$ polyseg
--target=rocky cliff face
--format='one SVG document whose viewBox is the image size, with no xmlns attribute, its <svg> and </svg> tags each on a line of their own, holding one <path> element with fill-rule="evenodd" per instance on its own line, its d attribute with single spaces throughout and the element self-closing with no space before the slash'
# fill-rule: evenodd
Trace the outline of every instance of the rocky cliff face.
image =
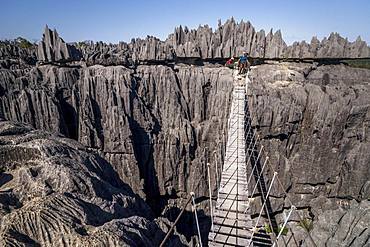
<svg viewBox="0 0 370 247">
<path fill-rule="evenodd" d="M 27 40 L 20 38 L 10 41 L 0 41 L 0 68 L 12 69 L 13 70 L 23 68 L 21 69 L 28 68 L 35 65 L 37 61 L 36 51 L 37 47 L 35 44 L 30 44 Z"/>
<path fill-rule="evenodd" d="M 369 169 L 370 157 L 367 151 L 370 147 L 369 133 L 370 129 L 370 101 L 368 96 L 370 91 L 370 71 L 366 69 L 356 69 L 341 65 L 318 66 L 310 64 L 288 63 L 276 63 L 254 67 L 251 72 L 252 83 L 250 87 L 250 110 L 253 115 L 253 123 L 262 139 L 261 143 L 266 149 L 272 165 L 279 175 L 285 189 L 289 194 L 291 199 L 305 218 L 314 220 L 312 234 L 319 245 L 338 246 L 339 243 L 345 246 L 363 246 L 369 243 L 370 234 L 368 224 L 370 215 L 369 206 L 370 190 Z M 273 191 L 271 203 L 274 212 L 282 212 L 289 207 L 288 200 L 276 186 Z M 350 230 L 351 234 L 342 234 Z"/>
<path fill-rule="evenodd" d="M 204 149 L 209 146 L 208 153 L 217 150 L 213 143 L 222 143 L 231 91 L 231 71 L 225 68 L 196 68 L 188 66 L 177 66 L 173 68 L 165 66 L 139 66 L 135 71 L 121 66 L 105 67 L 97 65 L 85 68 L 61 68 L 56 66 L 46 65 L 32 69 L 25 77 L 12 71 L 2 71 L 2 81 L 1 113 L 5 118 L 21 122 L 27 122 L 38 128 L 62 134 L 77 140 L 83 144 L 102 153 L 107 160 L 112 163 L 122 179 L 131 185 L 134 191 L 144 197 L 148 193 L 152 199 L 162 196 L 178 196 L 193 191 L 206 191 L 205 170 L 203 164 Z M 217 154 L 217 159 L 221 161 L 221 156 Z"/>
<path fill-rule="evenodd" d="M 2 82 L 1 113 L 5 118 L 30 123 L 36 127 L 63 134 L 80 142 L 99 153 L 112 165 L 118 176 L 151 205 L 154 210 L 171 216 L 171 207 L 181 207 L 181 198 L 185 199 L 190 191 L 195 191 L 199 197 L 207 196 L 206 155 L 212 165 L 221 164 L 232 81 L 231 70 L 217 67 L 177 65 L 173 68 L 161 65 L 154 66 L 142 65 L 133 70 L 120 66 L 103 67 L 97 65 L 89 67 L 72 68 L 44 65 L 33 69 L 23 76 L 13 71 L 2 71 Z M 369 217 L 365 210 L 369 196 L 369 157 L 366 157 L 369 114 L 368 106 L 369 70 L 352 68 L 342 65 L 320 66 L 309 64 L 282 63 L 261 65 L 253 68 L 251 73 L 252 83 L 250 87 L 250 110 L 254 116 L 253 125 L 258 129 L 270 158 L 286 188 L 305 218 L 315 220 L 313 233 L 329 224 L 338 224 L 335 237 L 330 234 L 316 240 L 320 243 L 338 241 L 340 234 L 347 226 L 355 231 L 346 241 L 352 241 L 354 237 L 363 243 L 367 232 L 360 233 L 362 221 L 349 224 L 339 221 L 341 216 L 354 217 L 361 211 L 365 219 Z M 277 219 L 287 207 L 286 198 L 276 191 L 272 202 Z M 331 212 L 338 214 L 338 221 L 329 222 L 323 217 Z M 216 176 L 212 171 L 212 180 Z"/>
<path fill-rule="evenodd" d="M 365 69 L 356 69 L 341 65 L 318 66 L 288 63 L 257 66 L 251 72 L 252 81 L 250 95 L 252 101 L 251 112 L 255 113 L 254 123 L 265 142 L 265 146 L 270 149 L 270 157 L 278 169 L 286 172 L 286 185 L 288 189 L 294 183 L 299 187 L 299 191 L 314 191 L 318 193 L 327 193 L 326 196 L 335 198 L 363 200 L 370 197 L 369 171 L 367 165 L 370 160 L 365 151 L 370 148 L 370 143 L 368 138 L 370 129 L 370 100 L 368 96 L 370 92 L 370 71 Z M 290 177 L 297 178 L 293 182 Z"/>
<path fill-rule="evenodd" d="M 173 220 L 191 191 L 199 197 L 201 222 L 204 236 L 209 232 L 209 219 L 206 199 L 208 195 L 206 162 L 212 165 L 211 179 L 215 181 L 215 166 L 222 163 L 233 81 L 232 71 L 222 66 L 205 63 L 201 66 L 167 63 L 177 57 L 217 58 L 240 54 L 247 46 L 252 56 L 267 57 L 294 57 L 366 57 L 369 47 L 361 41 L 352 44 L 335 34 L 321 42 L 315 39 L 309 44 L 303 43 L 286 46 L 280 32 L 272 33 L 256 32 L 250 23 L 236 23 L 231 19 L 214 32 L 208 27 L 191 30 L 180 27 L 165 41 L 150 37 L 116 45 L 81 43 L 69 46 L 54 32 L 46 29 L 44 37 L 38 48 L 38 57 L 41 64 L 33 65 L 17 58 L 18 54 L 35 54 L 35 50 L 21 50 L 13 56 L 12 65 L 2 63 L 0 71 L 0 116 L 8 120 L 27 123 L 38 129 L 64 135 L 74 141 L 31 130 L 27 127 L 4 123 L 4 144 L 0 149 L 8 150 L 8 145 L 35 147 L 20 160 L 12 161 L 18 149 L 8 156 L 4 156 L 4 164 L 21 164 L 21 166 L 7 165 L 0 191 L 4 192 L 2 223 L 3 241 L 51 244 L 58 229 L 45 238 L 47 223 L 34 226 L 39 220 L 31 213 L 38 210 L 54 216 L 45 220 L 62 221 L 66 210 L 58 205 L 59 200 L 69 207 L 76 208 L 77 219 L 68 216 L 66 225 L 61 225 L 69 243 L 89 243 L 94 236 L 101 235 L 99 241 L 116 245 L 129 245 L 134 241 L 145 246 L 153 231 L 157 241 L 163 237 L 168 222 L 162 220 L 152 221 L 152 217 L 161 215 Z M 249 89 L 250 110 L 253 116 L 253 123 L 286 190 L 304 217 L 314 222 L 312 232 L 319 246 L 340 243 L 359 245 L 368 244 L 370 234 L 367 227 L 370 190 L 368 158 L 366 151 L 369 147 L 369 70 L 352 68 L 344 65 L 323 65 L 315 63 L 270 63 L 253 67 L 250 75 L 252 82 Z M 37 170 L 35 179 L 26 179 L 27 186 L 7 180 L 8 175 L 19 176 L 19 167 L 26 166 L 32 176 L 34 159 L 40 162 L 42 171 L 47 170 L 50 177 L 37 175 L 43 173 Z M 174 245 L 191 241 L 196 232 L 187 225 L 193 225 L 191 211 L 188 210 L 178 229 L 187 239 L 176 237 L 172 240 Z M 287 198 L 275 188 L 271 204 L 277 220 L 281 220 L 287 208 Z M 309 246 L 300 227 L 293 225 L 297 240 Z M 64 176 L 69 177 L 65 186 L 62 179 L 49 171 L 59 171 L 65 161 Z M 32 187 L 41 184 L 43 189 L 27 200 L 23 196 L 29 194 Z M 137 65 L 137 60 L 155 60 L 157 65 Z M 10 61 L 10 51 L 2 53 L 1 61 Z M 107 215 L 96 224 L 96 213 Z M 11 221 L 21 216 L 19 225 Z M 8 187 L 19 192 L 8 194 Z M 46 139 L 41 145 L 35 140 Z M 342 232 L 352 232 L 343 237 Z M 127 204 L 119 203 L 126 198 Z"/>
<path fill-rule="evenodd" d="M 1 115 L 8 119 L 20 122 L 27 122 L 38 128 L 66 135 L 97 151 L 111 163 L 122 180 L 130 185 L 132 189 L 148 202 L 158 214 L 165 209 L 168 204 L 181 206 L 181 198 L 187 198 L 190 191 L 194 191 L 199 197 L 207 195 L 207 186 L 205 153 L 212 154 L 211 160 L 223 161 L 221 150 L 224 142 L 227 116 L 231 92 L 232 77 L 229 69 L 218 67 L 195 67 L 180 65 L 173 68 L 166 66 L 139 66 L 134 70 L 119 66 L 104 67 L 99 65 L 88 67 L 73 68 L 50 65 L 43 65 L 32 69 L 25 75 L 4 69 L 1 81 L 3 92 L 1 99 Z"/>
<path fill-rule="evenodd" d="M 153 215 L 150 208 L 144 203 L 142 199 L 133 193 L 130 187 L 123 183 L 109 163 L 77 142 L 69 139 L 54 136 L 48 133 L 36 130 L 24 125 L 0 120 L 0 155 L 1 162 L 0 185 L 0 242 L 2 246 L 152 246 L 158 246 L 168 228 L 162 220 L 158 219 L 153 222 Z M 183 244 L 176 235 L 170 241 L 170 245 L 178 246 Z"/>
</svg>

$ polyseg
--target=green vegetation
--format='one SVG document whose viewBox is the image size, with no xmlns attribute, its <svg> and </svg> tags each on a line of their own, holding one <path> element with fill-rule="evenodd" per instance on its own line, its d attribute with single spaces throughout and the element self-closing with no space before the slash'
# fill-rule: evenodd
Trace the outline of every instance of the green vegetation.
<svg viewBox="0 0 370 247">
<path fill-rule="evenodd" d="M 6 47 L 10 45 L 13 46 L 17 46 L 23 49 L 27 49 L 31 48 L 36 45 L 32 43 L 26 39 L 21 37 L 19 37 L 13 40 L 0 40 L 0 48 Z"/>
<path fill-rule="evenodd" d="M 81 48 L 85 46 L 84 42 L 77 42 L 76 45 L 77 48 Z"/>
<path fill-rule="evenodd" d="M 86 47 L 87 45 L 88 47 L 88 43 L 85 41 L 81 41 L 83 42 L 78 42 L 74 45 L 79 49 L 82 49 Z"/>
<path fill-rule="evenodd" d="M 313 221 L 310 219 L 307 218 L 303 219 L 297 224 L 308 232 L 310 232 L 313 228 Z"/>
<path fill-rule="evenodd" d="M 32 43 L 25 39 L 21 37 L 18 37 L 16 40 L 17 44 L 18 42 L 19 47 L 23 48 L 24 49 L 31 48 L 33 46 Z"/>
<path fill-rule="evenodd" d="M 370 59 L 368 58 L 364 58 L 360 59 L 342 60 L 340 61 L 351 67 L 358 68 L 370 69 Z"/>
<path fill-rule="evenodd" d="M 285 236 L 287 235 L 289 229 L 286 227 L 283 228 L 279 226 L 276 230 L 275 228 L 274 231 L 277 235 L 282 229 L 282 233 L 281 234 Z M 265 225 L 264 227 L 266 232 L 268 233 L 272 233 L 272 230 L 270 225 L 266 224 Z"/>
</svg>

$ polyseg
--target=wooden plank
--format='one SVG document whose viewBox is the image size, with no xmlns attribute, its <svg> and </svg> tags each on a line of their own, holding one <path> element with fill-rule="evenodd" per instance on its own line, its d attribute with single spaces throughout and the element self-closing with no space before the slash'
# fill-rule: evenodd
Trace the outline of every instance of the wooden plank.
<svg viewBox="0 0 370 247">
<path fill-rule="evenodd" d="M 228 196 L 226 193 L 219 193 L 219 199 L 222 200 L 234 200 L 250 202 L 249 201 L 248 195 L 241 195 L 243 194 L 236 195 L 232 194 Z"/>
<path fill-rule="evenodd" d="M 253 227 L 253 222 L 249 221 L 237 220 L 238 221 L 238 225 L 234 224 L 236 220 L 235 219 L 223 218 L 216 217 L 215 219 L 214 225 L 222 225 L 236 228 L 241 229 L 243 229 L 247 230 L 252 231 Z"/>
<path fill-rule="evenodd" d="M 218 235 L 215 236 L 214 241 L 218 243 L 223 243 L 227 246 L 247 246 L 249 243 L 249 239 L 243 238 L 236 238 L 235 236 L 231 236 L 218 234 Z"/>
<path fill-rule="evenodd" d="M 227 214 L 227 217 L 233 219 L 237 218 L 239 219 L 243 219 L 244 216 L 246 220 L 248 216 L 249 217 L 251 216 L 246 214 L 245 215 L 244 211 L 231 210 L 227 208 L 227 209 L 220 207 L 222 208 L 217 208 L 217 212 L 214 214 L 221 217 L 226 217 Z M 236 217 L 236 212 L 238 215 L 238 217 Z"/>
<path fill-rule="evenodd" d="M 237 220 L 228 218 L 214 217 L 214 225 L 218 225 L 233 226 L 236 228 L 243 229 L 247 229 L 251 230 L 253 227 L 253 222 L 251 221 L 247 221 L 239 219 L 237 219 Z M 238 221 L 238 224 L 234 224 L 236 220 L 237 221 Z"/>
<path fill-rule="evenodd" d="M 252 235 L 252 232 L 248 230 L 240 229 L 233 226 L 232 227 L 224 225 L 219 225 L 215 226 L 215 234 L 217 238 L 217 235 L 225 235 L 232 236 L 240 238 L 245 238 L 249 239 Z"/>
<path fill-rule="evenodd" d="M 214 247 L 223 247 L 227 246 L 238 247 L 244 247 L 248 245 L 248 243 L 241 245 L 232 244 L 230 243 L 226 245 L 225 244 L 224 242 L 220 242 L 217 240 L 214 241 L 210 240 L 209 240 L 210 242 L 208 244 L 209 246 Z"/>
</svg>

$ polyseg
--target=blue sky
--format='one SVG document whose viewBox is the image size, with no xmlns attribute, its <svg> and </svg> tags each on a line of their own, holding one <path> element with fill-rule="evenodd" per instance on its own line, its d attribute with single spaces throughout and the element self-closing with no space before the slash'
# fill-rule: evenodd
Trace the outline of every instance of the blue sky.
<svg viewBox="0 0 370 247">
<path fill-rule="evenodd" d="M 61 36 L 68 42 L 84 40 L 104 41 L 116 43 L 121 40 L 129 42 L 131 38 L 152 35 L 163 39 L 179 25 L 186 25 L 191 28 L 195 28 L 200 24 L 208 24 L 212 27 L 216 27 L 218 18 L 224 21 L 232 16 L 238 21 L 242 20 L 249 20 L 258 29 L 281 29 L 285 40 L 289 43 L 296 40 L 311 40 L 312 35 L 317 35 L 321 39 L 332 31 L 338 32 L 353 41 L 359 35 L 370 44 L 370 0 L 269 0 L 258 1 L 244 0 L 197 0 L 180 1 L 174 0 L 148 1 L 138 0 L 122 1 L 74 0 L 38 0 L 34 1 L 26 0 L 0 0 L 1 6 L 0 25 L 0 39 L 9 39 L 21 36 L 31 40 L 40 39 L 46 23 L 52 28 L 56 28 Z"/>
</svg>

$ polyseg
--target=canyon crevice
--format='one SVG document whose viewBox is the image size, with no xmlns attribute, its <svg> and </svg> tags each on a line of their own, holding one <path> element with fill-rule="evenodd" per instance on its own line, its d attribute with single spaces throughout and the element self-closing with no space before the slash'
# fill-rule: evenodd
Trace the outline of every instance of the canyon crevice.
<svg viewBox="0 0 370 247">
<path fill-rule="evenodd" d="M 246 49 L 253 57 L 267 59 L 261 64 L 252 66 L 249 76 L 251 80 L 248 90 L 249 107 L 252 117 L 252 125 L 258 133 L 269 157 L 287 192 L 306 219 L 313 222 L 312 234 L 318 246 L 362 246 L 370 243 L 370 200 L 370 157 L 368 153 L 370 146 L 370 70 L 350 67 L 340 61 L 345 58 L 369 58 L 370 48 L 359 39 L 352 43 L 334 33 L 321 42 L 314 38 L 310 45 L 303 42 L 286 45 L 279 32 L 273 33 L 256 32 L 251 24 L 229 20 L 214 31 L 206 26 L 193 30 L 180 27 L 164 41 L 152 37 L 114 45 L 101 43 L 83 42 L 66 44 L 57 33 L 46 28 L 43 39 L 38 46 L 22 48 L 16 43 L 4 43 L 0 48 L 0 141 L 1 160 L 0 187 L 0 243 L 23 247 L 29 244 L 71 246 L 75 244 L 93 244 L 96 238 L 95 246 L 157 246 L 191 192 L 196 192 L 204 241 L 210 229 L 208 198 L 207 162 L 213 167 L 223 163 L 233 85 L 232 70 L 209 60 L 239 55 Z M 187 213 L 171 239 L 170 246 L 192 245 L 196 234 L 190 206 Z M 282 194 L 273 194 L 270 200 L 275 217 L 281 221 L 287 209 L 287 198 Z M 335 64 L 321 64 L 314 61 L 289 62 L 267 60 L 271 58 L 326 58 L 337 59 Z M 302 228 L 294 226 L 295 237 L 300 246 L 311 246 Z M 180 62 L 179 58 L 198 58 L 205 62 L 201 65 Z M 57 233 L 62 229 L 63 238 L 56 245 Z M 211 168 L 211 181 L 217 180 L 215 170 Z M 252 212 L 257 213 L 259 202 L 252 206 Z M 217 187 L 213 182 L 212 192 L 216 195 Z M 158 64 L 144 64 L 154 60 Z"/>
</svg>

